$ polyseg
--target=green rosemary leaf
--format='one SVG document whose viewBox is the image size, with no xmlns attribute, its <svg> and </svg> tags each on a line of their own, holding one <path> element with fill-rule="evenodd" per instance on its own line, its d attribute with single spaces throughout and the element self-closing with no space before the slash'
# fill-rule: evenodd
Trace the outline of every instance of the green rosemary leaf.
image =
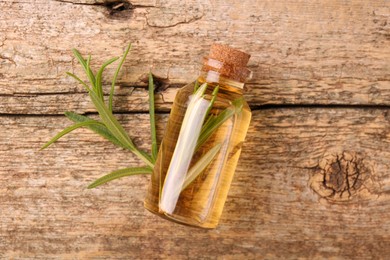
<svg viewBox="0 0 390 260">
<path fill-rule="evenodd" d="M 212 135 L 214 131 L 230 118 L 235 114 L 240 113 L 242 109 L 243 105 L 243 98 L 238 98 L 232 102 L 232 106 L 229 107 L 222 111 L 221 113 L 214 117 L 207 120 L 207 122 L 203 125 L 200 136 L 198 140 L 197 146 L 196 150 L 197 149 L 203 144 L 207 141 L 208 138 Z M 212 116 L 211 114 L 210 117 Z"/>
<path fill-rule="evenodd" d="M 219 89 L 219 85 L 217 85 L 214 89 L 212 93 L 212 95 L 214 99 L 213 101 L 215 101 L 215 99 L 218 93 Z"/>
<path fill-rule="evenodd" d="M 202 129 L 197 144 L 197 149 L 203 144 L 207 141 L 208 138 L 212 135 L 215 130 L 235 114 L 235 110 L 229 107 L 224 110 L 219 114 L 208 122 L 207 126 L 205 125 Z"/>
<path fill-rule="evenodd" d="M 162 192 L 163 185 L 166 176 L 163 176 L 163 174 L 157 174 L 158 181 L 159 187 L 159 196 L 161 196 Z M 160 173 L 163 172 L 163 168 L 164 164 L 163 163 L 159 163 L 160 164 L 156 164 L 158 165 L 156 166 L 160 168 L 156 171 Z M 162 152 L 160 156 L 160 162 L 164 162 L 165 157 L 164 152 Z M 165 147 L 164 142 L 163 140 L 160 145 L 160 149 L 163 151 L 164 151 Z"/>
<path fill-rule="evenodd" d="M 40 149 L 41 150 L 45 149 L 46 148 L 55 142 L 63 136 L 73 131 L 74 130 L 79 128 L 82 127 L 95 124 L 102 124 L 101 122 L 95 121 L 87 121 L 83 122 L 77 123 L 71 126 L 66 128 L 55 136 Z"/>
<path fill-rule="evenodd" d="M 89 55 L 87 60 L 86 67 L 87 72 L 86 73 L 89 79 L 89 80 L 92 85 L 93 90 L 98 94 L 98 90 L 96 86 L 96 80 L 93 73 L 92 72 L 92 71 L 90 67 L 91 55 Z"/>
<path fill-rule="evenodd" d="M 126 145 L 121 143 L 108 129 L 104 124 L 100 124 L 102 125 L 93 125 L 85 126 L 89 129 L 93 131 L 109 141 L 118 146 L 125 149 L 132 151 Z M 65 115 L 71 120 L 75 122 L 95 121 L 95 120 L 88 117 L 71 112 L 65 112 Z M 139 152 L 146 158 L 151 161 L 152 159 L 150 155 L 145 152 L 141 150 Z"/>
<path fill-rule="evenodd" d="M 210 101 L 210 102 L 206 115 L 210 115 L 209 114 L 212 108 L 217 97 L 218 92 L 219 90 L 219 86 L 216 86 L 213 91 L 212 93 L 212 97 Z"/>
<path fill-rule="evenodd" d="M 194 95 L 201 96 L 199 97 L 203 96 L 206 90 L 208 85 L 206 84 L 208 83 L 203 83 L 196 91 Z"/>
<path fill-rule="evenodd" d="M 125 51 L 121 60 L 114 75 L 110 91 L 109 100 L 109 111 L 112 111 L 113 101 L 114 89 L 117 77 L 122 66 L 131 48 L 131 43 L 130 43 Z"/>
<path fill-rule="evenodd" d="M 102 80 L 102 75 L 105 68 L 112 63 L 119 59 L 119 57 L 115 57 L 105 62 L 101 67 L 97 73 L 96 78 L 96 87 L 98 91 L 99 95 L 98 96 L 103 100 L 104 100 L 103 97 Z"/>
<path fill-rule="evenodd" d="M 157 157 L 158 150 L 157 145 L 156 129 L 155 120 L 155 113 L 154 88 L 153 77 L 151 73 L 149 73 L 149 84 L 148 88 L 149 94 L 149 110 L 150 122 L 151 134 L 152 146 L 152 150 L 151 148 L 153 162 L 155 162 Z"/>
<path fill-rule="evenodd" d="M 217 154 L 219 151 L 222 145 L 221 143 L 218 143 L 199 159 L 190 169 L 187 174 L 186 178 L 182 187 L 182 191 L 183 190 L 197 178 L 201 172 L 206 169 L 206 168 L 211 162 Z"/>
<path fill-rule="evenodd" d="M 108 129 L 123 145 L 130 150 L 146 163 L 153 168 L 153 162 L 149 158 L 145 156 L 145 153 L 141 152 L 134 144 L 123 128 L 112 114 L 105 105 L 92 90 L 89 94 L 103 122 Z"/>
<path fill-rule="evenodd" d="M 74 55 L 78 60 L 85 70 L 86 72 L 86 60 L 85 60 L 77 49 L 72 49 L 72 51 Z"/>
<path fill-rule="evenodd" d="M 89 92 L 91 99 L 95 106 L 102 120 L 111 133 L 120 141 L 129 148 L 133 148 L 134 144 L 123 128 L 112 114 L 106 107 L 104 104 L 94 92 Z"/>
<path fill-rule="evenodd" d="M 88 189 L 91 189 L 101 185 L 108 182 L 122 177 L 135 175 L 142 174 L 151 174 L 153 170 L 149 167 L 135 167 L 133 168 L 126 168 L 114 171 L 98 179 L 92 183 L 88 186 Z"/>
<path fill-rule="evenodd" d="M 197 93 L 195 92 L 197 91 L 199 87 L 199 83 L 198 80 L 196 80 L 194 85 L 194 89 L 193 93 Z"/>
<path fill-rule="evenodd" d="M 115 138 L 105 125 L 101 124 L 98 125 L 90 125 L 86 126 L 86 127 L 114 144 L 122 148 L 123 148 L 127 149 L 125 145 L 120 142 L 117 138 Z M 74 122 L 78 123 L 88 121 L 95 121 L 95 120 L 88 117 L 71 112 L 65 112 L 65 116 Z"/>
<path fill-rule="evenodd" d="M 66 74 L 74 78 L 75 79 L 85 87 L 88 92 L 92 91 L 91 90 L 87 84 L 75 75 L 69 72 L 66 72 Z"/>
<path fill-rule="evenodd" d="M 209 127 L 209 125 L 213 123 L 215 119 L 216 116 L 212 114 L 209 114 L 209 115 L 205 121 L 205 123 L 203 125 L 202 130 L 203 130 Z"/>
<path fill-rule="evenodd" d="M 73 53 L 83 67 L 87 75 L 89 70 L 87 65 L 87 61 L 85 60 L 77 49 L 72 49 Z M 93 75 L 89 75 L 92 77 L 90 80 L 93 85 L 94 85 L 95 79 L 93 73 L 91 74 Z"/>
</svg>

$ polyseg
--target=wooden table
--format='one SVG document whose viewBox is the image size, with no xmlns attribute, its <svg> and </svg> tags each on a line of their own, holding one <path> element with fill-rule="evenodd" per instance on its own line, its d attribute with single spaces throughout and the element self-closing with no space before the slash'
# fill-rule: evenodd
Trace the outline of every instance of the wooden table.
<svg viewBox="0 0 390 260">
<path fill-rule="evenodd" d="M 390 251 L 390 2 L 386 0 L 307 1 L 189 0 L 134 0 L 130 2 L 95 0 L 1 0 L 0 5 L 0 120 L 0 257 L 4 259 L 16 258 L 119 259 L 229 259 L 364 258 L 387 259 Z M 63 111 L 74 111 L 97 116 L 83 88 L 64 74 L 68 70 L 82 76 L 82 70 L 71 53 L 71 48 L 77 48 L 84 54 L 91 54 L 94 68 L 108 58 L 120 55 L 129 42 L 134 43 L 131 55 L 125 63 L 116 88 L 115 105 L 116 116 L 141 148 L 149 149 L 148 107 L 145 74 L 150 70 L 159 78 L 157 95 L 158 133 L 161 138 L 175 92 L 182 85 L 195 79 L 203 56 L 213 42 L 225 43 L 251 53 L 250 68 L 255 75 L 247 85 L 245 95 L 253 111 L 253 119 L 219 228 L 212 230 L 195 229 L 168 222 L 149 213 L 142 207 L 149 176 L 125 177 L 94 190 L 87 190 L 86 186 L 95 179 L 115 169 L 142 164 L 136 157 L 84 129 L 72 133 L 47 150 L 39 152 L 39 147 L 57 132 L 72 123 L 63 116 Z M 107 92 L 115 66 L 107 69 L 104 82 Z"/>
</svg>

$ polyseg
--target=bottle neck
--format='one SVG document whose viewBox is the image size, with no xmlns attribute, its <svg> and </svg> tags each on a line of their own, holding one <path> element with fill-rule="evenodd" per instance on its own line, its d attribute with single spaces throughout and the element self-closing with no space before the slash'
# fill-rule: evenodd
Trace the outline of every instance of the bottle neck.
<svg viewBox="0 0 390 260">
<path fill-rule="evenodd" d="M 205 83 L 213 85 L 217 85 L 221 87 L 224 87 L 233 88 L 240 92 L 242 92 L 244 86 L 244 82 L 239 82 L 225 77 L 217 72 L 211 70 L 209 71 L 202 71 L 199 77 L 198 78 L 198 82 L 201 83 Z"/>
<path fill-rule="evenodd" d="M 199 78 L 198 77 L 198 82 L 203 83 L 207 83 L 210 85 L 217 85 L 221 88 L 226 88 L 234 92 L 241 93 L 245 83 L 245 81 L 251 77 L 251 71 L 244 66 L 236 65 L 216 60 L 209 57 L 203 57 L 203 64 Z"/>
</svg>

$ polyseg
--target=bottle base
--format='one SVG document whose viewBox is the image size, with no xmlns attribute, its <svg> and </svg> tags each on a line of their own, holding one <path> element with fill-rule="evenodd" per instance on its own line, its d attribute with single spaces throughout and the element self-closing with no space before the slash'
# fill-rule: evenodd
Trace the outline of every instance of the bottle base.
<svg viewBox="0 0 390 260">
<path fill-rule="evenodd" d="M 172 220 L 164 215 L 166 214 L 160 213 L 160 212 L 158 208 L 148 204 L 149 203 L 144 202 L 144 208 L 148 210 L 150 212 L 154 214 L 167 220 Z"/>
<path fill-rule="evenodd" d="M 145 202 L 144 204 L 144 208 L 148 210 L 150 212 L 156 215 L 165 219 L 176 223 L 179 224 L 196 228 L 205 229 L 214 229 L 216 228 L 218 224 L 213 225 L 209 223 L 200 223 L 192 220 L 181 218 L 175 217 L 177 216 L 172 216 L 168 214 L 161 212 L 160 212 L 158 208 L 150 205 Z"/>
</svg>

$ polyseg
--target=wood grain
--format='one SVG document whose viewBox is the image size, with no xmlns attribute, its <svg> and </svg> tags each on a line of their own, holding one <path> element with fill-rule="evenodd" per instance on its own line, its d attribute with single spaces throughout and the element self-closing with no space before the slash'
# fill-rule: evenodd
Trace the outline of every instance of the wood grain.
<svg viewBox="0 0 390 260">
<path fill-rule="evenodd" d="M 386 259 L 390 253 L 390 154 L 388 149 L 390 140 L 390 2 L 385 0 L 309 1 L 223 0 L 135 0 L 131 1 L 101 0 L 0 0 L 0 180 L 0 259 L 243 259 Z M 158 133 L 161 138 L 171 105 L 177 89 L 197 77 L 201 59 L 213 42 L 226 43 L 253 54 L 249 65 L 254 77 L 247 83 L 245 96 L 254 110 L 253 119 L 220 225 L 216 230 L 203 230 L 181 226 L 159 218 L 143 210 L 143 200 L 149 176 L 138 176 L 122 179 L 93 190 L 87 190 L 86 186 L 95 179 L 110 171 L 131 165 L 142 165 L 140 160 L 86 130 L 77 130 L 46 150 L 39 153 L 38 148 L 52 136 L 70 123 L 61 114 L 67 110 L 95 115 L 85 90 L 64 74 L 67 70 L 82 76 L 82 70 L 70 52 L 73 47 L 93 56 L 92 64 L 95 69 L 107 59 L 121 54 L 129 42 L 133 43 L 132 53 L 125 63 L 116 86 L 115 107 L 116 116 L 143 149 L 149 148 L 146 81 L 145 74 L 150 70 L 159 78 L 156 98 L 158 113 Z M 116 66 L 110 66 L 103 80 L 107 90 Z"/>
<path fill-rule="evenodd" d="M 8 0 L 0 2 L 0 90 L 1 102 L 0 113 L 12 114 L 25 113 L 39 114 L 44 113 L 53 114 L 62 113 L 65 109 L 90 110 L 87 102 L 81 102 L 83 89 L 63 73 L 70 71 L 82 75 L 82 71 L 71 54 L 71 48 L 77 48 L 84 54 L 92 54 L 95 68 L 109 57 L 120 55 L 128 42 L 133 42 L 133 51 L 125 65 L 118 84 L 124 88 L 128 86 L 144 86 L 143 75 L 151 69 L 155 75 L 165 79 L 168 90 L 161 95 L 171 96 L 176 86 L 195 80 L 202 56 L 206 55 L 211 43 L 216 41 L 230 44 L 251 53 L 250 67 L 255 75 L 248 86 L 247 97 L 251 105 L 274 104 L 389 104 L 390 54 L 389 46 L 390 34 L 389 19 L 390 9 L 388 1 L 347 1 L 342 4 L 337 1 L 222 1 L 188 0 L 181 4 L 176 1 L 133 1 L 126 10 L 112 13 L 112 1 L 77 0 L 57 1 L 32 0 L 28 1 Z M 124 111 L 140 110 L 124 101 L 117 110 Z M 56 102 L 57 94 L 64 94 L 68 107 Z M 104 82 L 109 82 L 115 68 L 110 67 Z M 23 106 L 28 99 L 29 107 L 26 112 Z"/>
<path fill-rule="evenodd" d="M 232 258 L 236 259 L 275 258 L 356 258 L 380 258 L 390 253 L 390 223 L 387 216 L 390 209 L 389 138 L 390 115 L 387 110 L 373 109 L 332 109 L 299 108 L 295 109 L 270 109 L 254 111 L 253 119 L 220 225 L 216 230 L 202 230 L 181 226 L 156 217 L 145 210 L 142 203 L 149 176 L 123 178 L 91 191 L 85 188 L 91 181 L 108 171 L 127 166 L 141 164 L 134 156 L 110 144 L 86 130 L 78 130 L 42 153 L 37 150 L 50 134 L 59 130 L 70 123 L 62 117 L 30 117 L 22 116 L 2 117 L 3 130 L 0 134 L 2 159 L 1 163 L 1 220 L 0 257 L 5 258 L 19 257 L 28 258 L 37 257 L 41 258 L 62 257 L 83 258 L 174 258 Z M 338 154 L 346 151 L 357 152 L 363 160 L 364 165 L 372 169 L 369 176 L 355 194 L 345 200 L 321 196 L 309 186 L 312 177 L 321 172 L 320 165 L 326 154 Z M 120 120 L 133 136 L 141 136 L 145 141 L 136 140 L 141 147 L 149 148 L 148 127 L 148 115 L 119 115 Z M 159 135 L 161 133 L 168 115 L 159 115 Z M 138 121 L 137 128 L 132 128 L 134 121 Z"/>
</svg>

